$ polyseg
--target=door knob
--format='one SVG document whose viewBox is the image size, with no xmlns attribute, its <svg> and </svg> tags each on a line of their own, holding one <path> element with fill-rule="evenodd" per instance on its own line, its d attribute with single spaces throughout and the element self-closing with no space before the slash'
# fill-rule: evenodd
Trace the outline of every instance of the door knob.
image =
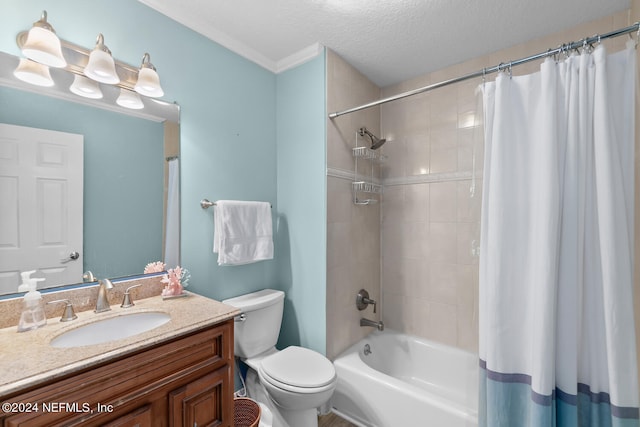
<svg viewBox="0 0 640 427">
<path fill-rule="evenodd" d="M 61 263 L 66 263 L 68 262 L 77 260 L 80 256 L 80 254 L 76 251 L 74 251 L 70 253 L 68 257 L 60 260 Z"/>
</svg>

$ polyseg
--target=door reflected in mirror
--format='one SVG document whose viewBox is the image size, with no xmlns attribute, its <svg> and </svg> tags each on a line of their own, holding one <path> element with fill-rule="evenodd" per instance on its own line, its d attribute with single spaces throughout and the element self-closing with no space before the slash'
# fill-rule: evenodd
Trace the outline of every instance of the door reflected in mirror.
<svg viewBox="0 0 640 427">
<path fill-rule="evenodd" d="M 25 233 L 19 225 L 29 205 L 5 204 L 0 213 L 0 294 L 17 292 L 21 270 L 38 270 L 34 277 L 48 277 L 47 281 L 39 285 L 39 289 L 82 282 L 82 271 L 90 270 L 99 278 L 106 277 L 110 278 L 141 274 L 146 263 L 163 259 L 164 220 L 166 208 L 166 184 L 167 156 L 177 156 L 179 148 L 179 134 L 177 123 L 153 121 L 0 85 L 0 123 L 76 135 L 83 139 L 81 201 L 81 215 L 77 216 L 77 208 L 68 207 L 65 185 L 45 184 L 37 171 L 31 179 L 32 184 L 36 182 L 48 203 L 49 210 L 41 211 L 49 228 L 43 227 L 42 218 L 24 229 L 34 231 L 36 243 L 49 247 L 56 261 L 39 262 L 29 256 L 19 261 L 5 261 L 25 237 Z M 64 247 L 60 242 L 64 233 L 74 233 L 56 217 L 67 208 L 78 218 L 68 224 L 81 226 L 81 250 Z M 3 168 L 8 164 L 13 148 L 12 136 L 0 126 L 0 162 Z M 23 196 L 17 181 L 0 168 L 0 186 L 5 196 L 7 191 L 15 191 L 16 201 Z M 80 267 L 80 276 L 67 280 L 56 272 L 73 263 Z M 76 260 L 67 259 L 72 251 L 80 254 Z M 60 228 L 55 233 L 51 227 L 52 222 Z"/>
<path fill-rule="evenodd" d="M 3 207 L 0 212 L 0 292 L 6 293 L 15 292 L 17 282 L 21 281 L 19 272 L 30 271 L 38 272 L 46 283 L 75 283 L 83 273 L 80 254 L 83 254 L 83 136 L 75 134 L 0 123 L 0 193 L 3 199 Z"/>
</svg>

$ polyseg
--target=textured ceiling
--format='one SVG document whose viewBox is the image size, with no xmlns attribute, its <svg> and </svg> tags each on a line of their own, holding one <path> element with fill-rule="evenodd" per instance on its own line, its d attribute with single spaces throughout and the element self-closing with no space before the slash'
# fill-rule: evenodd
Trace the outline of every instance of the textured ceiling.
<svg viewBox="0 0 640 427">
<path fill-rule="evenodd" d="M 630 7 L 628 0 L 308 0 L 138 0 L 271 71 L 279 72 L 317 51 L 317 44 L 328 46 L 382 88 L 392 84 L 472 58 L 624 10 Z"/>
</svg>

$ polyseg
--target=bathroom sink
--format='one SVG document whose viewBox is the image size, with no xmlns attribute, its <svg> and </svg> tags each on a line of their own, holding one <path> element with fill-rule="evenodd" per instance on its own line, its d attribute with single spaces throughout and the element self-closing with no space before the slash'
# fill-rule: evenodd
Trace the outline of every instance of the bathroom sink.
<svg viewBox="0 0 640 427">
<path fill-rule="evenodd" d="M 77 347 L 98 344 L 122 339 L 148 331 L 167 323 L 171 318 L 169 314 L 158 312 L 139 312 L 100 320 L 72 329 L 59 335 L 51 340 L 50 345 L 59 348 Z"/>
</svg>

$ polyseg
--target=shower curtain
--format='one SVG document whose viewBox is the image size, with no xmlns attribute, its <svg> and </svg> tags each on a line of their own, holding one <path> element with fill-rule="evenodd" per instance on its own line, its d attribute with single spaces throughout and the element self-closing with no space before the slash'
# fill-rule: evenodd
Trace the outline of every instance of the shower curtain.
<svg viewBox="0 0 640 427">
<path fill-rule="evenodd" d="M 168 174 L 167 197 L 165 235 L 164 258 L 164 262 L 168 268 L 173 268 L 180 264 L 180 214 L 179 205 L 180 201 L 179 184 L 179 158 L 172 158 L 168 164 Z"/>
<path fill-rule="evenodd" d="M 479 351 L 481 369 L 479 425 L 494 427 L 543 426 L 638 426 L 638 389 L 633 304 L 633 227 L 635 50 L 631 44 L 623 51 L 607 56 L 603 44 L 559 62 L 548 58 L 536 74 L 514 77 L 500 73 L 495 82 L 484 84 L 485 138 L 484 184 L 481 217 Z"/>
</svg>

